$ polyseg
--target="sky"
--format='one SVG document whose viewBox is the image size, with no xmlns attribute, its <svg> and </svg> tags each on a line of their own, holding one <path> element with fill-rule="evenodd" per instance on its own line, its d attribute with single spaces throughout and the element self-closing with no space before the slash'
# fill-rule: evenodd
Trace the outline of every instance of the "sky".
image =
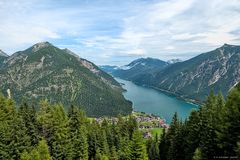
<svg viewBox="0 0 240 160">
<path fill-rule="evenodd" d="M 99 65 L 109 64 L 110 65 L 124 65 L 137 58 L 144 57 L 152 57 L 166 60 L 178 58 L 184 60 L 188 59 L 197 55 L 214 49 L 221 46 L 225 43 L 236 45 L 240 45 L 240 0 L 0 0 L 0 48 L 10 55 L 17 51 L 25 49 L 38 42 L 47 41 L 60 48 L 67 48 L 73 51 L 81 57 L 85 58 Z"/>
</svg>

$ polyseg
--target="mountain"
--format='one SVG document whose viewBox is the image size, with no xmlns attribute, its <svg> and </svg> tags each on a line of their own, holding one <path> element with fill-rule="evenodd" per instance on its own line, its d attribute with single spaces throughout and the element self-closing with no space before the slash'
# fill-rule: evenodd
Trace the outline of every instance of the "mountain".
<svg viewBox="0 0 240 160">
<path fill-rule="evenodd" d="M 185 61 L 181 61 L 177 59 L 166 62 L 156 59 L 149 58 L 143 59 L 145 58 L 138 59 L 125 66 L 117 68 L 112 66 L 112 71 L 108 72 L 114 76 L 119 77 L 126 80 L 129 80 L 137 84 L 152 87 L 156 89 L 176 95 L 176 96 L 202 103 L 211 91 L 212 89 L 215 93 L 222 92 L 225 97 L 229 90 L 234 86 L 240 81 L 240 46 L 226 44 L 212 51 L 205 53 L 199 55 L 195 57 Z M 105 70 L 104 68 L 101 69 Z"/>
<path fill-rule="evenodd" d="M 148 78 L 150 83 L 144 85 L 152 86 L 155 88 L 169 92 L 184 98 L 188 98 L 192 99 L 203 102 L 212 89 L 215 93 L 222 92 L 226 96 L 229 90 L 234 86 L 240 81 L 240 46 L 224 44 L 223 46 L 212 51 L 205 53 L 199 55 L 186 61 L 177 63 L 170 65 L 164 69 L 154 73 L 152 77 Z"/>
<path fill-rule="evenodd" d="M 135 60 L 130 63 L 127 65 L 119 67 L 100 67 L 104 70 L 109 73 L 110 73 L 115 76 L 118 77 L 128 80 L 135 81 L 142 80 L 144 79 L 143 76 L 146 76 L 146 78 L 157 70 L 160 70 L 164 68 L 168 65 L 168 63 L 158 59 L 150 58 L 141 58 L 136 60 Z"/>
<path fill-rule="evenodd" d="M 0 49 L 0 66 L 1 68 L 3 61 L 9 56 L 7 54 Z"/>
<path fill-rule="evenodd" d="M 131 113 L 132 109 L 130 102 L 124 99 L 122 92 L 123 91 L 119 83 L 117 82 L 108 74 L 99 69 L 96 65 L 86 60 L 79 57 L 68 49 L 60 49 L 47 42 L 41 42 L 43 43 L 38 43 L 23 51 L 16 52 L 5 60 L 2 67 L 0 69 L 0 89 L 3 94 L 7 95 L 7 90 L 10 90 L 12 98 L 18 102 L 22 101 L 22 97 L 36 101 L 47 98 L 52 103 L 58 103 L 60 102 L 67 106 L 74 105 L 80 106 L 86 111 L 89 116 L 95 116 L 125 114 Z"/>
</svg>

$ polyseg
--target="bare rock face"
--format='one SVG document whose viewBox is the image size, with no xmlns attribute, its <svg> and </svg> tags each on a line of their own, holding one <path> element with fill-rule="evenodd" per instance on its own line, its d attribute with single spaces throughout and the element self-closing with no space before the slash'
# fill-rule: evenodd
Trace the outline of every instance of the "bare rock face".
<svg viewBox="0 0 240 160">
<path fill-rule="evenodd" d="M 82 106 L 89 115 L 99 116 L 106 115 L 116 115 L 120 113 L 126 114 L 132 112 L 131 103 L 125 100 L 121 93 L 122 91 L 121 86 L 109 75 L 101 70 L 95 65 L 93 63 L 81 58 L 69 50 L 64 49 L 64 50 L 58 48 L 47 42 L 40 42 L 25 50 L 17 52 L 4 60 L 0 69 L 0 91 L 8 97 L 11 92 L 11 97 L 18 102 L 21 102 L 22 98 L 25 97 L 31 100 L 38 101 L 42 99 L 47 99 L 52 103 L 62 103 L 68 106 L 72 105 Z"/>
</svg>

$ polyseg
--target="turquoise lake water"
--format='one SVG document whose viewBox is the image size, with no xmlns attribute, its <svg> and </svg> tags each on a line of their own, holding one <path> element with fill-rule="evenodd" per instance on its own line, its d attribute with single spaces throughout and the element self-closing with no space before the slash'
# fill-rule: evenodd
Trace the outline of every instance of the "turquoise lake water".
<svg viewBox="0 0 240 160">
<path fill-rule="evenodd" d="M 138 111 L 147 113 L 151 113 L 159 116 L 165 119 L 166 119 L 167 123 L 170 123 L 173 115 L 176 111 L 178 114 L 179 118 L 183 119 L 187 118 L 190 113 L 192 109 L 196 109 L 199 106 L 177 99 L 176 97 L 167 95 L 159 91 L 149 88 L 140 86 L 128 81 L 117 78 L 115 78 L 118 82 L 124 84 L 122 87 L 127 90 L 127 91 L 123 93 L 124 97 L 129 100 L 133 102 L 133 105 L 134 111 Z"/>
</svg>

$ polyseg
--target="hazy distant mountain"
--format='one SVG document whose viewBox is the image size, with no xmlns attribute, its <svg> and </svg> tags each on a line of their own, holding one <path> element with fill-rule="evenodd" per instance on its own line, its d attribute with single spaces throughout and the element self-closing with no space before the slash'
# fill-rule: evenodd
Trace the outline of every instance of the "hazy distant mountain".
<svg viewBox="0 0 240 160">
<path fill-rule="evenodd" d="M 100 68 L 104 71 L 111 74 L 117 70 L 121 68 L 117 66 L 105 65 L 101 65 Z"/>
<path fill-rule="evenodd" d="M 127 80 L 136 81 L 140 78 L 140 80 L 144 80 L 143 76 L 154 73 L 156 70 L 160 70 L 164 68 L 168 65 L 168 63 L 158 59 L 150 58 L 142 58 L 135 60 L 130 63 L 127 65 L 119 67 L 110 67 L 112 66 L 104 67 L 100 67 L 107 72 L 108 72 L 117 77 L 119 77 Z"/>
<path fill-rule="evenodd" d="M 47 42 L 41 42 L 23 51 L 16 52 L 5 60 L 0 70 L 0 90 L 7 96 L 6 90 L 10 89 L 13 99 L 20 103 L 22 96 L 36 101 L 47 98 L 51 103 L 60 102 L 66 105 L 74 104 L 83 107 L 89 115 L 95 116 L 124 114 L 132 112 L 131 103 L 125 100 L 122 94 L 122 89 L 118 82 L 117 82 L 109 75 L 101 70 L 94 64 L 84 59 L 80 58 L 75 54 L 69 50 L 66 49 L 62 50 Z"/>
</svg>

